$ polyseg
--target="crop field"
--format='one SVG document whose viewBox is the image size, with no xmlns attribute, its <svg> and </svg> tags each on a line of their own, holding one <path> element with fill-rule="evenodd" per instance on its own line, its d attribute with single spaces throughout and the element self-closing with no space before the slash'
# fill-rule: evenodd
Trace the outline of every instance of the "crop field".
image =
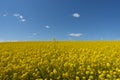
<svg viewBox="0 0 120 80">
<path fill-rule="evenodd" d="M 110 41 L 98 41 L 84 42 L 85 41 L 77 42 L 54 42 L 50 41 L 52 42 L 8 42 L 0 43 L 0 80 L 120 80 L 120 42 Z"/>
</svg>

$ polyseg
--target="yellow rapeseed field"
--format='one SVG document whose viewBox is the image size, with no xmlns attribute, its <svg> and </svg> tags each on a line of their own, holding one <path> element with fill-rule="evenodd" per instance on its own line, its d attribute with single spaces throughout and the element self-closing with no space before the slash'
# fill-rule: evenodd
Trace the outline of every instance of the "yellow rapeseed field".
<svg viewBox="0 0 120 80">
<path fill-rule="evenodd" d="M 89 42 L 79 42 L 75 41 L 77 42 L 8 42 L 0 43 L 0 80 L 120 80 L 120 42 L 110 41 L 97 42 L 93 41 Z"/>
</svg>

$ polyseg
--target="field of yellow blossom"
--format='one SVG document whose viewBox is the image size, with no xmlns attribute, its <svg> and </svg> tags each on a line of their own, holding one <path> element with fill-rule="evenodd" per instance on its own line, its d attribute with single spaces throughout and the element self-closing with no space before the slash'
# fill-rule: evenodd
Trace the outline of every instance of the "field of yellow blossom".
<svg viewBox="0 0 120 80">
<path fill-rule="evenodd" d="M 80 41 L 72 42 L 73 41 L 69 42 L 65 41 L 61 42 L 57 41 L 55 42 L 6 42 L 0 43 L 0 80 L 120 80 L 120 42 L 114 41 L 94 41 L 88 42 L 83 41 L 79 42 Z"/>
</svg>

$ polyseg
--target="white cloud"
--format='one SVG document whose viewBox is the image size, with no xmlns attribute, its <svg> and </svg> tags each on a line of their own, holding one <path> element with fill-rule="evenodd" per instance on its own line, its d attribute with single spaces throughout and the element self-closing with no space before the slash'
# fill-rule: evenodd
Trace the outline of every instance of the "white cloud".
<svg viewBox="0 0 120 80">
<path fill-rule="evenodd" d="M 38 33 L 33 33 L 33 36 L 36 36 L 37 34 Z"/>
<path fill-rule="evenodd" d="M 36 34 L 38 33 L 33 33 L 29 36 L 27 37 L 29 38 L 33 38 L 38 35 Z"/>
<path fill-rule="evenodd" d="M 70 33 L 69 36 L 74 37 L 81 37 L 83 35 L 80 33 Z"/>
<path fill-rule="evenodd" d="M 21 19 L 23 19 L 23 16 L 21 15 L 18 17 Z"/>
<path fill-rule="evenodd" d="M 13 16 L 18 17 L 21 15 L 17 13 L 16 13 L 14 14 L 13 15 Z"/>
<path fill-rule="evenodd" d="M 76 18 L 79 18 L 80 16 L 80 14 L 78 13 L 73 13 L 73 15 L 72 16 Z"/>
<path fill-rule="evenodd" d="M 25 22 L 27 20 L 23 17 L 24 16 L 18 13 L 16 13 L 12 15 L 16 17 L 22 22 Z"/>
<path fill-rule="evenodd" d="M 44 27 L 48 29 L 51 27 L 47 25 L 47 26 Z"/>
<path fill-rule="evenodd" d="M 3 14 L 3 17 L 7 16 L 7 14 Z"/>
<path fill-rule="evenodd" d="M 27 20 L 25 19 L 21 19 L 21 22 L 25 22 Z"/>
</svg>

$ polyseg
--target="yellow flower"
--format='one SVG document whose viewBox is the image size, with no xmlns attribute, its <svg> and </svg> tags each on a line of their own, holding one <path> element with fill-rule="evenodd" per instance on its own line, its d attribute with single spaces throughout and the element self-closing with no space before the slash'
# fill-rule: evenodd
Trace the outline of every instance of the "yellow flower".
<svg viewBox="0 0 120 80">
<path fill-rule="evenodd" d="M 89 75 L 91 73 L 88 71 L 86 71 L 86 75 Z"/>
<path fill-rule="evenodd" d="M 38 80 L 44 80 L 41 78 L 39 79 L 35 79 Z"/>
<path fill-rule="evenodd" d="M 67 72 L 65 73 L 63 73 L 62 76 L 64 78 L 68 78 L 68 76 L 69 76 Z"/>
<path fill-rule="evenodd" d="M 57 70 L 55 69 L 53 69 L 53 73 L 56 74 L 57 74 Z"/>
<path fill-rule="evenodd" d="M 15 73 L 13 75 L 13 79 L 17 79 L 18 76 L 17 75 L 19 74 Z"/>
<path fill-rule="evenodd" d="M 86 80 L 86 77 L 84 76 L 81 78 L 84 80 Z"/>
<path fill-rule="evenodd" d="M 110 63 L 105 64 L 108 66 L 106 67 L 110 67 Z"/>
<path fill-rule="evenodd" d="M 50 72 L 50 77 L 52 77 L 54 73 L 52 72 Z"/>
<path fill-rule="evenodd" d="M 91 75 L 90 74 L 89 79 L 93 79 L 95 78 Z"/>
<path fill-rule="evenodd" d="M 79 76 L 76 76 L 76 80 L 80 80 Z"/>
<path fill-rule="evenodd" d="M 24 73 L 21 77 L 22 79 L 26 79 L 28 74 L 28 72 Z"/>
</svg>

